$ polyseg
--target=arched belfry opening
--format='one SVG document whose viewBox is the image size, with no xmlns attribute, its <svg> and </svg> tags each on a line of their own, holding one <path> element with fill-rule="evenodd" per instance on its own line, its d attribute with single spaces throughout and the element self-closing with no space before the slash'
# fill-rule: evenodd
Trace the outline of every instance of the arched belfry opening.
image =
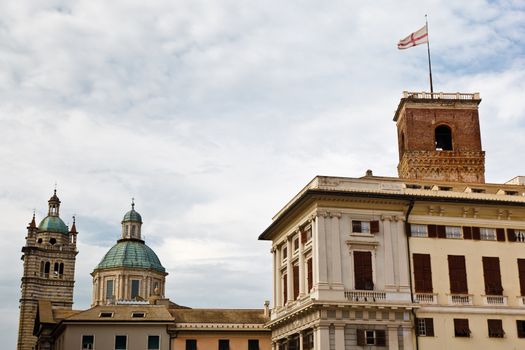
<svg viewBox="0 0 525 350">
<path fill-rule="evenodd" d="M 450 127 L 446 125 L 441 125 L 435 128 L 435 144 L 436 150 L 441 151 L 452 151 L 453 149 L 452 136 L 452 131 Z"/>
</svg>

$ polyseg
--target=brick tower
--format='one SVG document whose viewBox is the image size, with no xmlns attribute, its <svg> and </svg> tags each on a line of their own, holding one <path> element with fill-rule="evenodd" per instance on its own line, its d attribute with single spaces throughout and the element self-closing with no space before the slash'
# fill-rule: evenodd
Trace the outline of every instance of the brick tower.
<svg viewBox="0 0 525 350">
<path fill-rule="evenodd" d="M 54 195 L 48 200 L 49 206 L 48 216 L 43 219 L 37 228 L 34 215 L 27 229 L 26 245 L 22 248 L 23 272 L 21 287 L 20 312 L 19 329 L 17 350 L 32 350 L 36 343 L 36 339 L 33 335 L 36 314 L 39 300 L 49 300 L 54 308 L 71 309 L 73 302 L 73 296 L 75 261 L 77 253 L 76 244 L 77 233 L 74 218 L 70 231 L 59 216 L 60 201 L 55 190 Z"/>
<path fill-rule="evenodd" d="M 481 101 L 479 93 L 470 94 L 458 93 L 419 93 L 405 92 L 399 104 L 394 119 L 397 125 L 399 152 L 398 174 L 400 178 L 484 183 L 485 161 L 485 153 L 482 149 L 481 144 L 478 110 L 478 106 Z"/>
</svg>

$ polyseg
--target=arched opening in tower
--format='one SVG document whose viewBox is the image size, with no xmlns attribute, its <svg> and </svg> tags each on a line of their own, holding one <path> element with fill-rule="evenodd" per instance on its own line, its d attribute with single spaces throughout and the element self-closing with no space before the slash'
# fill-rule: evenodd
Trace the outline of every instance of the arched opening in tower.
<svg viewBox="0 0 525 350">
<path fill-rule="evenodd" d="M 450 127 L 446 125 L 441 125 L 435 128 L 435 144 L 436 150 L 441 151 L 452 151 L 453 149 L 452 138 L 452 132 Z"/>
</svg>

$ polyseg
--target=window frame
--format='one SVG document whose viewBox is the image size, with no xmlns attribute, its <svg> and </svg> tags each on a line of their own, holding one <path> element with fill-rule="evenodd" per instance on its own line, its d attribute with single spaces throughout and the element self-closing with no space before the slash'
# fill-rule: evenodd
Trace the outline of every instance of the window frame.
<svg viewBox="0 0 525 350">
<path fill-rule="evenodd" d="M 130 299 L 132 300 L 135 298 L 140 297 L 140 293 L 141 281 L 140 279 L 131 279 L 130 288 Z M 137 293 L 135 296 L 134 293 L 134 282 L 137 282 Z"/>
<path fill-rule="evenodd" d="M 472 333 L 470 329 L 469 322 L 468 318 L 464 318 L 458 319 L 454 318 L 454 336 L 457 337 L 470 337 L 471 333 Z"/>
<path fill-rule="evenodd" d="M 445 235 L 447 239 L 462 239 L 463 237 L 462 230 L 461 226 L 447 226 L 449 225 L 445 226 Z M 453 230 L 458 232 L 450 232 L 453 231 Z"/>
<path fill-rule="evenodd" d="M 161 348 L 161 336 L 157 334 L 151 334 L 153 335 L 148 335 L 147 342 L 147 350 L 160 350 Z M 158 345 L 157 348 L 151 348 L 150 345 L 150 338 L 153 338 L 151 337 L 156 337 L 158 341 Z"/>
<path fill-rule="evenodd" d="M 480 240 L 489 241 L 497 241 L 497 237 L 496 230 L 495 228 L 481 227 L 479 228 L 480 234 Z"/>
<path fill-rule="evenodd" d="M 230 350 L 230 340 L 228 339 L 219 339 L 218 342 L 218 350 Z"/>
<path fill-rule="evenodd" d="M 505 334 L 505 332 L 503 328 L 502 319 L 487 319 L 487 326 L 488 334 L 489 338 L 504 338 Z"/>
<path fill-rule="evenodd" d="M 115 340 L 114 345 L 114 350 L 127 350 L 128 348 L 128 338 L 127 334 L 125 335 L 120 334 L 116 334 L 114 340 Z M 117 338 L 119 337 L 124 337 L 125 339 L 125 348 L 117 348 Z"/>
<path fill-rule="evenodd" d="M 185 350 L 197 350 L 197 339 L 185 339 Z"/>
<path fill-rule="evenodd" d="M 87 335 L 89 334 L 82 334 L 81 337 L 81 350 L 94 350 L 95 348 L 95 335 L 93 334 Z M 92 339 L 91 343 L 91 347 L 84 347 L 84 337 L 91 337 Z"/>
<path fill-rule="evenodd" d="M 416 333 L 417 331 L 417 336 L 430 337 L 434 337 L 434 331 L 433 318 L 416 318 L 417 324 Z"/>
<path fill-rule="evenodd" d="M 416 237 L 427 238 L 428 236 L 428 225 L 424 224 L 410 224 L 410 236 L 412 237 Z M 419 229 L 423 229 L 424 227 L 424 231 Z"/>
<path fill-rule="evenodd" d="M 248 339 L 248 350 L 260 350 L 259 339 Z"/>
</svg>

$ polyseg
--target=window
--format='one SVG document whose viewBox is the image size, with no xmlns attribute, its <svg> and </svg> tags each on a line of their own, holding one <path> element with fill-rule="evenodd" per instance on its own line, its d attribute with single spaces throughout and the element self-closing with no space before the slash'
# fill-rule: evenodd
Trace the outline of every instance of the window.
<svg viewBox="0 0 525 350">
<path fill-rule="evenodd" d="M 518 191 L 513 191 L 505 190 L 505 194 L 508 195 L 516 196 L 520 194 L 519 193 Z"/>
<path fill-rule="evenodd" d="M 310 241 L 312 237 L 312 233 L 311 229 L 307 229 L 307 230 L 301 232 L 301 243 L 305 244 Z"/>
<path fill-rule="evenodd" d="M 49 277 L 50 267 L 50 263 L 49 261 L 45 263 L 44 272 L 45 277 Z"/>
<path fill-rule="evenodd" d="M 55 277 L 58 277 L 59 273 L 59 264 L 60 263 L 56 262 L 54 264 L 54 271 L 53 273 Z"/>
<path fill-rule="evenodd" d="M 357 345 L 364 346 L 369 345 L 382 346 L 386 346 L 386 335 L 384 330 L 369 330 L 357 329 Z"/>
<path fill-rule="evenodd" d="M 457 226 L 446 226 L 445 229 L 446 238 L 458 239 L 462 238 L 461 229 L 461 227 Z"/>
<path fill-rule="evenodd" d="M 454 319 L 454 333 L 455 337 L 470 337 L 471 332 L 469 328 L 469 324 L 468 319 Z"/>
<path fill-rule="evenodd" d="M 283 300 L 283 305 L 286 304 L 286 303 L 288 299 L 288 295 L 287 280 L 287 274 L 283 274 L 282 281 Z"/>
<path fill-rule="evenodd" d="M 113 312 L 100 312 L 99 317 L 104 318 L 109 318 L 113 317 Z"/>
<path fill-rule="evenodd" d="M 517 259 L 518 269 L 518 273 L 520 286 L 521 296 L 525 296 L 525 259 Z"/>
<path fill-rule="evenodd" d="M 299 238 L 295 238 L 297 239 L 294 239 L 293 243 L 293 247 L 294 251 L 297 251 L 299 248 Z"/>
<path fill-rule="evenodd" d="M 64 264 L 62 263 L 60 263 L 59 268 L 59 276 L 61 279 L 64 272 Z"/>
<path fill-rule="evenodd" d="M 501 282 L 500 265 L 498 257 L 482 257 L 483 269 L 485 285 L 485 293 L 488 295 L 502 295 L 503 291 Z"/>
<path fill-rule="evenodd" d="M 313 286 L 313 273 L 312 258 L 308 258 L 310 259 L 307 259 L 307 285 L 308 291 L 307 289 L 308 294 L 311 290 Z"/>
<path fill-rule="evenodd" d="M 94 336 L 92 335 L 82 335 L 82 345 L 81 349 L 84 350 L 90 350 L 94 349 Z"/>
<path fill-rule="evenodd" d="M 157 335 L 151 335 L 149 336 L 148 337 L 148 350 L 159 350 L 160 348 L 160 337 Z"/>
<path fill-rule="evenodd" d="M 489 319 L 487 320 L 488 328 L 488 333 L 489 337 L 502 338 L 503 338 L 505 333 L 502 326 L 502 320 L 500 319 Z"/>
<path fill-rule="evenodd" d="M 472 193 L 486 193 L 486 190 L 485 189 L 473 188 L 471 189 Z"/>
<path fill-rule="evenodd" d="M 417 318 L 417 335 L 420 336 L 434 336 L 434 333 L 433 318 Z"/>
<path fill-rule="evenodd" d="M 359 251 L 353 251 L 354 259 L 354 271 L 355 285 L 355 289 L 362 290 L 372 290 L 374 289 L 371 252 Z"/>
<path fill-rule="evenodd" d="M 185 350 L 197 350 L 197 340 L 195 339 L 186 339 L 185 344 Z"/>
<path fill-rule="evenodd" d="M 480 228 L 480 239 L 483 240 L 496 240 L 496 230 L 492 228 Z"/>
<path fill-rule="evenodd" d="M 125 335 L 116 335 L 115 338 L 115 350 L 126 350 L 127 348 L 127 336 Z"/>
<path fill-rule="evenodd" d="M 428 229 L 427 225 L 415 224 L 410 224 L 410 230 L 411 236 L 416 237 L 427 237 L 428 235 Z"/>
<path fill-rule="evenodd" d="M 248 350 L 259 350 L 259 340 L 257 339 L 249 339 L 248 342 Z"/>
<path fill-rule="evenodd" d="M 107 280 L 106 283 L 106 300 L 110 300 L 113 299 L 113 280 Z"/>
<path fill-rule="evenodd" d="M 44 276 L 44 263 L 45 265 L 44 261 L 41 261 L 40 266 L 40 276 Z"/>
<path fill-rule="evenodd" d="M 218 350 L 229 350 L 229 340 L 227 339 L 219 339 L 218 344 Z"/>
<path fill-rule="evenodd" d="M 453 294 L 468 294 L 467 276 L 466 273 L 465 258 L 464 256 L 448 255 L 449 278 L 450 286 L 450 292 Z"/>
<path fill-rule="evenodd" d="M 378 233 L 379 231 L 379 221 L 362 221 L 352 220 L 352 232 L 355 233 Z"/>
<path fill-rule="evenodd" d="M 516 320 L 517 330 L 518 339 L 519 338 L 525 338 L 525 320 Z"/>
<path fill-rule="evenodd" d="M 435 144 L 436 150 L 441 151 L 452 151 L 453 149 L 452 134 L 451 128 L 449 126 L 445 125 L 441 125 L 435 128 Z"/>
<path fill-rule="evenodd" d="M 134 299 L 138 297 L 139 296 L 140 280 L 132 280 L 131 287 L 131 299 Z"/>
<path fill-rule="evenodd" d="M 132 312 L 132 318 L 144 318 L 145 316 L 145 312 Z"/>
<path fill-rule="evenodd" d="M 309 330 L 311 331 L 307 331 L 303 336 L 303 350 L 313 350 L 314 348 L 314 342 L 313 335 L 313 331 Z"/>
<path fill-rule="evenodd" d="M 298 265 L 294 265 L 292 270 L 293 276 L 293 292 L 294 300 L 297 300 L 299 296 L 299 267 Z"/>
<path fill-rule="evenodd" d="M 415 293 L 433 293 L 432 276 L 431 263 L 430 254 L 413 254 L 414 275 L 415 285 Z"/>
<path fill-rule="evenodd" d="M 453 189 L 452 187 L 446 186 L 440 186 L 437 188 L 441 191 L 452 191 Z"/>
<path fill-rule="evenodd" d="M 282 248 L 282 258 L 283 260 L 287 259 L 287 248 L 286 246 Z"/>
<path fill-rule="evenodd" d="M 507 229 L 507 237 L 509 242 L 519 242 L 524 243 L 525 241 L 525 231 L 523 230 L 521 230 Z"/>
</svg>

